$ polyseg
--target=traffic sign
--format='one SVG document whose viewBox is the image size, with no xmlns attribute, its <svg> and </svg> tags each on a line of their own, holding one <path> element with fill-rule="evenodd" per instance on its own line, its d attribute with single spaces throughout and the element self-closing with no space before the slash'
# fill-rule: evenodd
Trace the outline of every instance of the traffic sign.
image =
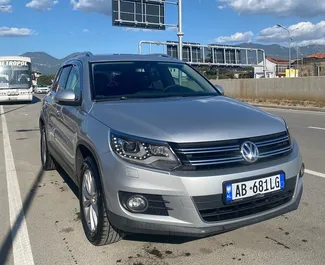
<svg viewBox="0 0 325 265">
<path fill-rule="evenodd" d="M 160 30 L 166 30 L 165 17 L 165 0 L 112 0 L 112 22 L 113 26 L 118 26 L 138 28 L 142 28 Z"/>
</svg>

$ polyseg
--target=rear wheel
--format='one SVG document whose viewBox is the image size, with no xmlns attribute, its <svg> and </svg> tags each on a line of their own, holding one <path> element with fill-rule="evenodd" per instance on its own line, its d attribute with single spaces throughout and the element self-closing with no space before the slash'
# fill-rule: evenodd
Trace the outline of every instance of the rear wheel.
<svg viewBox="0 0 325 265">
<path fill-rule="evenodd" d="M 107 213 L 104 201 L 104 198 L 101 186 L 97 167 L 94 161 L 91 157 L 87 157 L 82 164 L 81 170 L 79 194 L 80 208 L 80 212 L 83 228 L 87 238 L 93 245 L 98 246 L 110 244 L 120 241 L 123 237 L 123 233 L 111 225 L 108 219 Z"/>
<path fill-rule="evenodd" d="M 49 153 L 48 149 L 46 133 L 44 125 L 41 125 L 41 132 L 40 147 L 41 159 L 43 170 L 54 170 L 56 167 L 53 159 Z"/>
</svg>

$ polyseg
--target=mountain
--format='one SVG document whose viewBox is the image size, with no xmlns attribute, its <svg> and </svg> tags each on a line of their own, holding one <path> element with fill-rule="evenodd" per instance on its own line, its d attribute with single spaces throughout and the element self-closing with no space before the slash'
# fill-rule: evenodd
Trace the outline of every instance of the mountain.
<svg viewBox="0 0 325 265">
<path fill-rule="evenodd" d="M 243 43 L 238 45 L 239 46 L 245 48 L 263 49 L 265 52 L 267 57 L 272 57 L 279 58 L 288 59 L 289 53 L 289 49 L 288 47 L 284 47 L 277 44 L 264 45 L 260 44 L 252 43 Z M 308 56 L 308 55 L 321 52 L 321 53 L 325 53 L 325 46 L 321 45 L 308 45 L 310 46 L 299 47 L 298 52 L 298 58 L 300 58 Z M 297 50 L 295 46 L 291 46 L 291 56 L 293 60 L 297 58 Z"/>
<path fill-rule="evenodd" d="M 74 57 L 80 54 L 81 54 L 81 52 L 77 52 L 69 55 L 61 59 L 58 59 L 44 52 L 27 52 L 21 55 L 22 56 L 30 57 L 32 61 L 32 67 L 33 71 L 38 71 L 42 73 L 43 74 L 55 74 L 59 68 L 65 61 Z"/>
<path fill-rule="evenodd" d="M 59 66 L 67 60 L 76 56 L 83 52 L 77 52 L 69 55 L 61 59 L 58 59 L 44 52 L 27 52 L 21 55 L 26 56 L 32 58 L 32 67 L 34 71 L 38 71 L 44 74 L 54 74 L 58 71 Z M 238 45 L 236 45 L 245 48 L 254 48 L 263 49 L 265 52 L 267 57 L 273 57 L 286 59 L 288 58 L 289 50 L 288 48 L 275 44 L 266 45 L 253 43 L 243 43 Z M 308 45 L 310 46 L 300 47 L 298 55 L 299 58 L 307 56 L 314 53 L 325 52 L 325 46 L 319 45 Z M 296 48 L 292 46 L 291 51 L 293 61 L 297 56 Z"/>
</svg>

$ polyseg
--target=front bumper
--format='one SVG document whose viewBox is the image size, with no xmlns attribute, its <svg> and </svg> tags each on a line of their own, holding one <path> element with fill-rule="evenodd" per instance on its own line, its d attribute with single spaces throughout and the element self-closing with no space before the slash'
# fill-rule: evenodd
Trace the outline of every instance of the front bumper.
<svg viewBox="0 0 325 265">
<path fill-rule="evenodd" d="M 233 223 L 227 223 L 222 225 L 218 225 L 207 227 L 193 227 L 170 225 L 141 221 L 132 220 L 125 217 L 119 216 L 109 211 L 109 219 L 113 226 L 114 226 L 122 231 L 130 233 L 152 234 L 161 235 L 176 236 L 193 237 L 200 238 L 214 235 L 237 229 L 273 218 L 277 217 L 297 209 L 299 205 L 303 191 L 303 187 L 301 187 L 298 194 L 292 202 L 284 207 L 281 208 L 276 211 L 266 213 L 249 219 L 243 220 Z"/>
<path fill-rule="evenodd" d="M 176 235 L 196 237 L 202 237 L 220 233 L 256 223 L 296 210 L 300 202 L 303 190 L 303 179 L 299 175 L 302 164 L 302 160 L 297 143 L 294 141 L 292 154 L 279 159 L 242 167 L 196 172 L 189 171 L 168 173 L 159 171 L 154 171 L 128 164 L 110 153 L 100 155 L 100 167 L 107 210 L 112 224 L 123 231 L 133 233 Z M 223 194 L 223 181 L 235 180 L 271 174 L 279 171 L 285 172 L 286 180 L 294 183 L 291 200 L 271 209 L 227 220 L 208 222 L 202 218 L 193 198 L 200 197 L 219 196 Z M 168 204 L 168 214 L 164 215 L 131 213 L 122 206 L 119 196 L 119 191 L 142 194 L 160 195 Z"/>
<path fill-rule="evenodd" d="M 0 95 L 0 102 L 6 102 L 11 101 L 16 102 L 31 101 L 33 100 L 33 96 L 30 92 L 29 94 L 25 93 L 27 94 L 20 94 L 16 96 L 17 95 L 13 96 L 7 96 L 6 94 L 2 95 Z"/>
</svg>

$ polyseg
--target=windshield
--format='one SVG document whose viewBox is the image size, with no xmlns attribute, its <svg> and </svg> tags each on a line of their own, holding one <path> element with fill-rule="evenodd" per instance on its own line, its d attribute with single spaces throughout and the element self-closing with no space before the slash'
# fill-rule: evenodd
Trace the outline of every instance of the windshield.
<svg viewBox="0 0 325 265">
<path fill-rule="evenodd" d="M 10 89 L 14 88 L 25 89 L 29 89 L 31 86 L 31 64 L 27 62 L 23 61 L 12 61 L 8 60 L 10 61 L 0 61 L 0 89 Z"/>
<path fill-rule="evenodd" d="M 93 91 L 95 100 L 123 99 L 134 98 L 149 98 L 189 96 L 198 96 L 219 95 L 215 88 L 199 74 L 189 66 L 181 63 L 149 62 L 139 61 L 141 62 L 116 62 L 94 63 L 92 65 Z"/>
</svg>

